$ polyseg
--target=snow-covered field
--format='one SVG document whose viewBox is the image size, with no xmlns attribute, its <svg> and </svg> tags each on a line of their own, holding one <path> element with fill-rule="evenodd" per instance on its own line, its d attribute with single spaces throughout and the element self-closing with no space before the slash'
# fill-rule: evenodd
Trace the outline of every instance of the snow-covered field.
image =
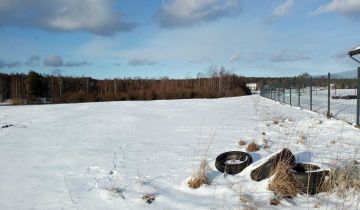
<svg viewBox="0 0 360 210">
<path fill-rule="evenodd" d="M 313 196 L 299 195 L 292 200 L 283 199 L 279 206 L 271 206 L 269 202 L 274 193 L 267 190 L 268 180 L 256 182 L 249 179 L 249 171 L 263 158 L 280 149 L 287 147 L 295 154 L 297 160 L 325 164 L 351 159 L 359 159 L 360 130 L 339 120 L 327 119 L 322 115 L 281 104 L 256 96 L 217 99 L 179 100 L 138 102 L 117 102 L 28 106 L 5 106 L 0 108 L 0 209 L 289 209 L 311 209 L 315 206 L 321 209 L 356 209 L 359 202 L 359 196 L 345 201 L 332 194 L 323 193 Z M 254 140 L 264 147 L 264 139 L 268 140 L 270 148 L 251 153 L 255 162 L 241 173 L 234 176 L 225 176 L 214 168 L 214 160 L 220 153 L 232 150 L 245 151 L 245 146 L 237 145 L 240 138 L 250 143 Z M 207 152 L 207 161 L 212 169 L 208 173 L 211 184 L 195 189 L 190 189 L 186 183 L 198 159 Z M 152 194 L 156 196 L 155 201 L 149 205 L 141 199 L 144 194 Z M 14 125 L 9 127 L 3 125 Z"/>
</svg>

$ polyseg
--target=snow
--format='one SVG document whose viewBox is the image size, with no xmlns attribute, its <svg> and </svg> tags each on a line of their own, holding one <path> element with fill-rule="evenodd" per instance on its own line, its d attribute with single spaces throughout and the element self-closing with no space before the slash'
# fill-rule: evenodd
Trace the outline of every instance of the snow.
<svg viewBox="0 0 360 210">
<path fill-rule="evenodd" d="M 298 195 L 294 200 L 282 200 L 279 206 L 270 206 L 269 201 L 274 194 L 267 189 L 268 179 L 257 182 L 250 180 L 250 171 L 275 152 L 287 146 L 294 154 L 298 161 L 315 163 L 322 167 L 330 167 L 334 160 L 345 161 L 353 158 L 359 159 L 360 130 L 342 121 L 331 119 L 326 119 L 323 115 L 278 103 L 258 96 L 248 96 L 234 98 L 214 99 L 179 100 L 139 102 L 117 102 L 27 106 L 0 106 L 0 127 L 10 124 L 14 126 L 0 129 L 0 209 L 241 209 L 245 208 L 270 209 L 309 209 L 320 202 L 320 209 L 337 209 L 345 207 L 356 210 L 356 199 L 353 204 L 344 201 L 332 194 L 321 193 L 315 196 Z M 263 147 L 260 151 L 250 153 L 255 162 L 236 176 L 224 175 L 216 170 L 214 164 L 216 156 L 227 151 L 245 151 L 245 147 L 237 144 L 241 138 L 250 143 L 254 140 Z M 196 189 L 189 189 L 187 182 L 198 160 L 205 154 L 210 167 L 209 176 L 210 184 Z M 147 204 L 142 198 L 146 194 L 156 196 L 152 204 Z M 269 149 L 264 149 L 264 139 L 268 140 Z M 245 197 L 246 203 L 240 201 L 240 196 Z"/>
</svg>

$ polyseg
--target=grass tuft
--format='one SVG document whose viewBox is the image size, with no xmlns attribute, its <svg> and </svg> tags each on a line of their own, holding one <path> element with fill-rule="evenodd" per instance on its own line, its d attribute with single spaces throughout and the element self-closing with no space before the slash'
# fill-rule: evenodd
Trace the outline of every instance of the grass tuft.
<svg viewBox="0 0 360 210">
<path fill-rule="evenodd" d="M 245 141 L 242 139 L 240 139 L 238 143 L 238 145 L 242 146 L 246 145 L 246 141 Z"/>
<path fill-rule="evenodd" d="M 188 182 L 189 187 L 193 189 L 196 189 L 203 185 L 209 184 L 209 181 L 207 176 L 207 172 L 209 169 L 209 167 L 207 161 L 204 159 L 203 158 L 193 172 Z"/>
<path fill-rule="evenodd" d="M 149 193 L 145 193 L 142 197 L 142 198 L 146 203 L 150 204 L 155 200 L 156 196 L 155 194 Z"/>
<path fill-rule="evenodd" d="M 305 144 L 306 142 L 306 138 L 307 140 L 305 133 L 303 132 L 302 131 L 299 135 L 299 139 L 297 143 L 300 144 L 298 143 Z"/>
<path fill-rule="evenodd" d="M 246 149 L 248 153 L 249 152 L 253 152 L 258 151 L 260 150 L 260 146 L 258 144 L 257 145 L 255 141 L 254 141 L 248 145 Z"/>
<path fill-rule="evenodd" d="M 280 198 L 276 197 L 272 198 L 270 200 L 270 205 L 279 205 L 280 203 Z"/>
<path fill-rule="evenodd" d="M 335 192 L 338 197 L 345 198 L 347 197 L 349 193 L 353 191 L 353 192 L 360 193 L 360 168 L 355 160 L 344 164 L 336 169 L 331 171 L 329 177 L 324 183 L 321 189 L 321 191 L 328 192 Z"/>
<path fill-rule="evenodd" d="M 301 183 L 296 179 L 294 174 L 291 169 L 292 168 L 290 164 L 286 161 L 282 161 L 277 164 L 277 165 L 275 169 L 275 173 L 274 177 L 270 180 L 269 186 L 269 190 L 273 191 L 277 196 L 291 198 L 295 197 L 300 191 L 301 193 Z"/>
</svg>

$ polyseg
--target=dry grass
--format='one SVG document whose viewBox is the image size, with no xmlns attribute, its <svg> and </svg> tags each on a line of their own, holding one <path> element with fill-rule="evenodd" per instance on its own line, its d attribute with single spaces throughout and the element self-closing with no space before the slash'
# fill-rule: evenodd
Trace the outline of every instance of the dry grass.
<svg viewBox="0 0 360 210">
<path fill-rule="evenodd" d="M 243 209 L 244 210 L 256 210 L 257 208 L 256 207 L 251 205 L 246 205 L 248 206 L 244 206 Z"/>
<path fill-rule="evenodd" d="M 272 198 L 270 200 L 270 205 L 279 205 L 280 203 L 280 198 L 276 197 Z"/>
<path fill-rule="evenodd" d="M 248 201 L 248 197 L 246 195 L 242 194 L 241 194 L 239 198 L 240 200 L 240 202 L 245 203 L 249 202 Z"/>
<path fill-rule="evenodd" d="M 270 149 L 269 140 L 266 138 L 264 136 L 262 141 L 263 143 L 263 148 L 266 149 Z"/>
<path fill-rule="evenodd" d="M 145 193 L 142 197 L 142 198 L 146 203 L 150 204 L 155 200 L 156 196 L 155 194 L 149 193 Z"/>
<path fill-rule="evenodd" d="M 257 145 L 255 141 L 254 141 L 248 145 L 246 149 L 248 153 L 249 152 L 253 152 L 258 151 L 260 150 L 260 146 L 258 144 Z"/>
<path fill-rule="evenodd" d="M 320 208 L 321 207 L 321 203 L 319 201 L 315 203 L 314 208 Z"/>
<path fill-rule="evenodd" d="M 299 135 L 299 139 L 297 143 L 300 144 L 298 143 L 305 144 L 307 138 L 306 137 L 305 133 L 303 132 L 302 131 Z"/>
<path fill-rule="evenodd" d="M 112 188 L 108 189 L 109 193 L 115 197 L 121 197 L 122 199 L 126 199 L 123 193 L 124 190 L 122 188 L 116 187 L 110 187 Z"/>
<path fill-rule="evenodd" d="M 269 190 L 273 191 L 277 196 L 291 198 L 295 197 L 300 191 L 301 193 L 301 185 L 297 179 L 295 177 L 291 169 L 291 165 L 286 161 L 282 161 L 277 164 L 277 165 L 275 169 L 275 175 L 270 181 L 269 186 Z"/>
<path fill-rule="evenodd" d="M 328 112 L 327 111 L 326 116 L 328 119 L 333 118 L 333 114 Z"/>
<path fill-rule="evenodd" d="M 245 141 L 242 139 L 240 139 L 238 143 L 238 145 L 242 146 L 246 145 L 246 141 Z"/>
<path fill-rule="evenodd" d="M 204 159 L 202 159 L 193 171 L 193 172 L 188 182 L 189 187 L 193 189 L 196 189 L 203 185 L 209 184 L 209 181 L 207 176 L 207 172 L 209 169 L 209 167 L 207 161 Z"/>
<path fill-rule="evenodd" d="M 355 161 L 351 161 L 353 162 L 346 163 L 334 170 L 330 172 L 330 174 L 329 179 L 325 181 L 320 191 L 335 192 L 339 197 L 343 198 L 346 198 L 349 194 L 350 192 L 359 193 L 360 193 L 360 168 Z"/>
</svg>

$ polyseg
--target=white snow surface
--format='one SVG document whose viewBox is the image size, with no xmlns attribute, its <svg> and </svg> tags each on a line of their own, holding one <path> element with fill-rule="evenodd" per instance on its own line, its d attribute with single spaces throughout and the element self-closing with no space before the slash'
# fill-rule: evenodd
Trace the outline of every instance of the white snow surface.
<svg viewBox="0 0 360 210">
<path fill-rule="evenodd" d="M 272 206 L 269 202 L 273 195 L 267 188 L 269 179 L 258 182 L 252 181 L 249 175 L 251 170 L 266 160 L 266 157 L 286 147 L 292 151 L 299 162 L 314 162 L 324 167 L 329 166 L 335 161 L 345 161 L 349 159 L 359 159 L 360 130 L 339 120 L 327 119 L 323 115 L 271 101 L 254 95 L 250 96 L 218 99 L 166 100 L 142 102 L 115 102 L 27 106 L 0 106 L 0 188 L 0 209 L 290 209 L 312 209 L 315 205 L 321 209 L 355 209 L 360 197 L 344 201 L 333 194 L 323 193 L 313 196 L 299 195 L 293 199 L 283 199 L 278 206 Z M 215 169 L 214 160 L 220 153 L 233 150 L 246 151 L 246 147 L 237 145 L 240 139 L 244 139 L 248 144 L 255 140 L 261 147 L 260 151 L 251 153 L 254 163 L 237 175 L 224 175 Z M 187 182 L 196 164 L 205 155 L 210 167 L 208 175 L 211 184 L 195 189 L 189 189 Z M 156 195 L 153 203 L 148 204 L 141 198 L 146 194 Z M 269 149 L 264 149 L 264 139 L 268 139 Z M 10 124 L 14 126 L 1 128 Z"/>
</svg>

